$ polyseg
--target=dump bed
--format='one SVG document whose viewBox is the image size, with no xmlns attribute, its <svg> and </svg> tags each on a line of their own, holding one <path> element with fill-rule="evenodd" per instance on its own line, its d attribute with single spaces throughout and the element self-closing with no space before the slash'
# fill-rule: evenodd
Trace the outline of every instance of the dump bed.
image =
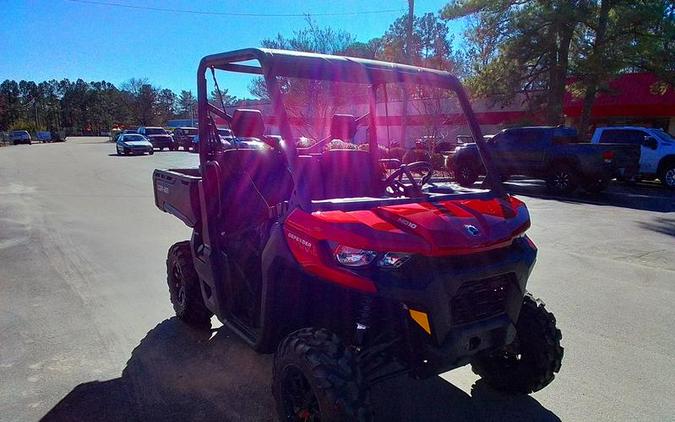
<svg viewBox="0 0 675 422">
<path fill-rule="evenodd" d="M 168 169 L 164 170 L 156 169 L 153 174 L 153 185 L 155 201 L 156 206 L 161 210 L 175 216 L 181 220 L 191 228 L 195 226 L 199 218 L 200 214 L 198 184 L 201 179 L 201 176 L 198 168 L 192 168 L 190 169 Z"/>
</svg>

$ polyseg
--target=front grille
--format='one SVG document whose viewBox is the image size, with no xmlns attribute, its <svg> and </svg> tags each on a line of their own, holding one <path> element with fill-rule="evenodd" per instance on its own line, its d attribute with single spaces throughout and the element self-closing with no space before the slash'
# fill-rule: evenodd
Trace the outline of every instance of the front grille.
<svg viewBox="0 0 675 422">
<path fill-rule="evenodd" d="M 514 288 L 515 284 L 515 277 L 513 273 L 509 273 L 480 280 L 466 282 L 462 284 L 450 301 L 452 319 L 454 325 L 459 325 L 486 319 L 500 314 L 505 311 L 505 304 L 510 290 Z"/>
</svg>

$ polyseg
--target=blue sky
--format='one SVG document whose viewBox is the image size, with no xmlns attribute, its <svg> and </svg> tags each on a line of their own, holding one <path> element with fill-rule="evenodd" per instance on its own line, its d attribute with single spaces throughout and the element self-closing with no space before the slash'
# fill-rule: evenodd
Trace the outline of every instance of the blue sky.
<svg viewBox="0 0 675 422">
<path fill-rule="evenodd" d="M 101 3 L 218 13 L 289 14 L 310 14 L 320 26 L 328 25 L 350 32 L 360 41 L 366 41 L 383 33 L 394 19 L 403 14 L 407 7 L 407 0 L 383 1 L 325 0 L 284 1 L 168 0 L 32 0 L 28 1 L 0 0 L 0 79 L 33 80 L 63 79 L 106 80 L 117 85 L 133 77 L 149 79 L 153 84 L 176 91 L 195 88 L 195 72 L 199 59 L 207 54 L 260 45 L 261 40 L 280 34 L 291 35 L 294 30 L 305 26 L 304 17 L 255 17 L 214 15 L 146 10 L 97 4 Z M 446 2 L 442 0 L 415 0 L 415 14 L 438 11 Z M 237 96 L 247 96 L 246 82 L 234 78 L 220 83 Z M 462 23 L 451 23 L 451 32 L 459 40 Z M 321 16 L 317 14 L 350 12 L 360 13 L 347 16 Z M 376 14 L 362 12 L 401 9 L 401 11 Z"/>
</svg>

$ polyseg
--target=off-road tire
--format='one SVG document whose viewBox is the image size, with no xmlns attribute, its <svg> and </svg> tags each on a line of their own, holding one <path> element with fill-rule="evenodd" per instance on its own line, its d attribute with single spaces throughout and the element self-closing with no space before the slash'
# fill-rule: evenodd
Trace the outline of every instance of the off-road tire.
<svg viewBox="0 0 675 422">
<path fill-rule="evenodd" d="M 663 186 L 670 189 L 675 189 L 675 163 L 671 161 L 671 162 L 664 165 L 659 173 L 659 178 Z"/>
<path fill-rule="evenodd" d="M 478 173 L 473 166 L 465 162 L 460 162 L 456 167 L 454 172 L 455 176 L 455 180 L 463 187 L 471 187 L 475 183 L 478 178 Z"/>
<path fill-rule="evenodd" d="M 318 411 L 320 420 L 332 422 L 341 421 L 368 421 L 372 420 L 368 391 L 353 354 L 336 335 L 326 329 L 305 328 L 289 334 L 280 344 L 274 358 L 272 390 L 276 402 L 279 419 L 285 421 L 316 420 L 307 418 L 310 408 Z M 288 384 L 293 380 L 298 381 L 299 377 L 305 390 L 309 389 L 310 405 L 306 406 L 308 410 L 294 409 L 291 391 L 298 383 Z"/>
<path fill-rule="evenodd" d="M 556 194 L 570 194 L 575 191 L 578 183 L 576 173 L 572 166 L 565 164 L 558 164 L 553 166 L 552 170 L 547 177 L 546 184 L 549 191 Z"/>
<path fill-rule="evenodd" d="M 169 250 L 167 260 L 167 282 L 169 289 L 170 299 L 177 317 L 191 325 L 199 327 L 209 327 L 212 314 L 210 310 L 205 306 L 202 295 L 198 276 L 193 266 L 191 252 L 190 241 L 184 241 L 174 244 Z"/>
<path fill-rule="evenodd" d="M 562 336 L 560 330 L 556 328 L 556 320 L 553 314 L 546 310 L 544 303 L 527 293 L 524 298 L 518 321 L 516 325 L 517 335 L 513 345 L 501 350 L 476 356 L 471 363 L 473 372 L 478 375 L 492 387 L 501 391 L 517 394 L 527 394 L 541 390 L 553 381 L 555 374 L 560 371 L 564 350 L 560 343 Z M 507 351 L 515 348 L 520 355 L 520 359 L 515 361 L 515 350 Z"/>
</svg>

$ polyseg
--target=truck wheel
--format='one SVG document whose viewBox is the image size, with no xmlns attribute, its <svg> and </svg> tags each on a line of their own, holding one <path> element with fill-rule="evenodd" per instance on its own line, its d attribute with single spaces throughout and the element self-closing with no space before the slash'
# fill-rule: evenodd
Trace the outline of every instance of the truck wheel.
<svg viewBox="0 0 675 422">
<path fill-rule="evenodd" d="M 662 184 L 666 187 L 670 189 L 675 189 L 675 163 L 669 163 L 664 165 L 660 173 L 659 178 Z"/>
<path fill-rule="evenodd" d="M 517 333 L 514 342 L 500 350 L 477 356 L 472 362 L 472 370 L 495 389 L 511 393 L 527 394 L 541 390 L 553 381 L 555 374 L 560 371 L 564 350 L 560 343 L 562 336 L 560 330 L 556 328 L 556 321 L 554 315 L 546 310 L 544 303 L 527 293 L 524 298 L 518 321 L 516 325 Z"/>
<path fill-rule="evenodd" d="M 468 187 L 472 186 L 478 178 L 478 174 L 473 167 L 467 163 L 459 163 L 455 170 L 455 179 L 461 186 Z"/>
<path fill-rule="evenodd" d="M 577 179 L 574 170 L 568 165 L 563 164 L 554 166 L 553 169 L 547 178 L 546 182 L 548 190 L 554 193 L 561 194 L 570 194 L 577 188 Z"/>
<path fill-rule="evenodd" d="M 193 266 L 190 243 L 188 240 L 174 244 L 169 250 L 167 260 L 167 279 L 170 295 L 170 299 L 177 317 L 191 325 L 202 327 L 210 327 L 210 321 L 212 314 L 204 304 L 198 276 Z"/>
<path fill-rule="evenodd" d="M 372 421 L 368 392 L 352 353 L 335 334 L 325 329 L 305 328 L 292 333 L 281 342 L 274 357 L 272 391 L 276 402 L 279 419 L 283 421 Z"/>
</svg>

